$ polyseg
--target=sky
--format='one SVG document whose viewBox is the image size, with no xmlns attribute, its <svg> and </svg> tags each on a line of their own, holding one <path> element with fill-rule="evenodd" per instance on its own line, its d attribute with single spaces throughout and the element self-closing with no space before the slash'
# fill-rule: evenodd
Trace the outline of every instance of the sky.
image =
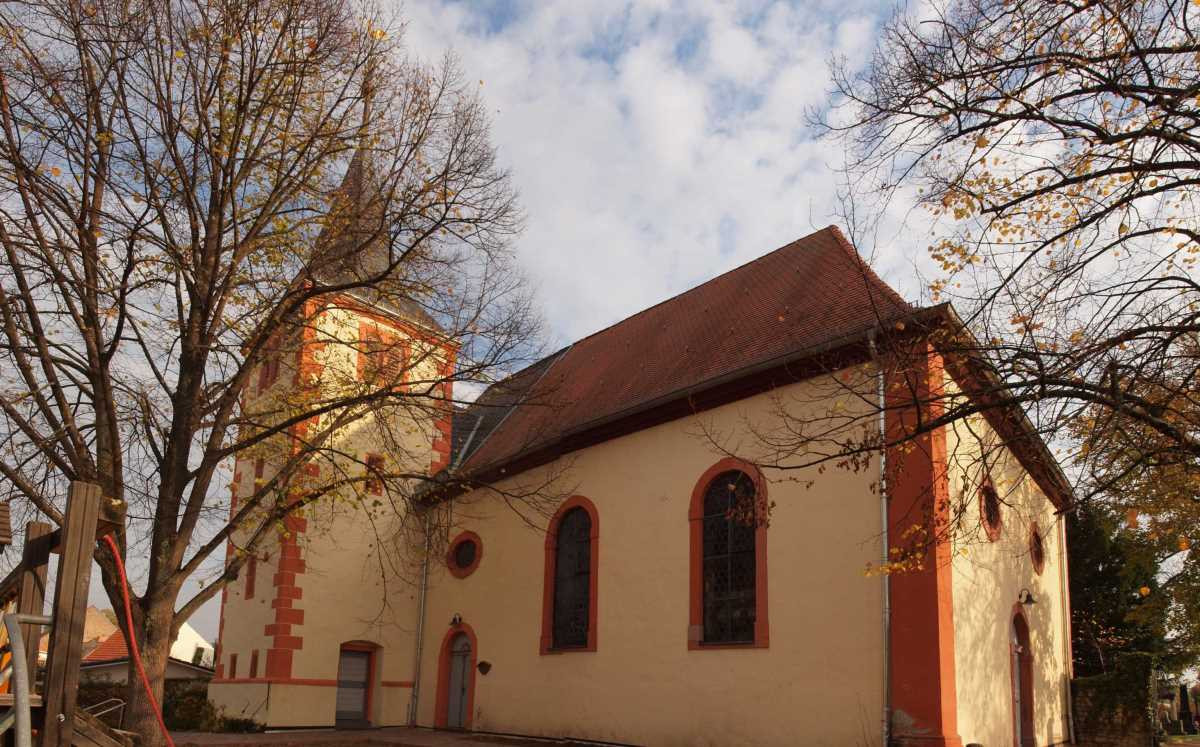
<svg viewBox="0 0 1200 747">
<path fill-rule="evenodd" d="M 523 2 L 410 0 L 395 10 L 406 21 L 405 45 L 412 56 L 435 63 L 448 49 L 458 57 L 465 79 L 477 86 L 491 116 L 494 142 L 520 193 L 527 221 L 516 250 L 544 314 L 552 347 L 575 340 L 836 221 L 837 171 L 843 153 L 837 141 L 817 140 L 804 114 L 828 101 L 830 57 L 866 60 L 892 4 L 873 0 L 699 2 L 587 0 Z M 886 229 L 869 253 L 875 269 L 911 300 L 920 291 L 913 265 L 924 252 L 907 229 Z M 220 606 L 213 601 L 191 619 L 193 626 L 212 641 L 216 636 Z"/>
<path fill-rule="evenodd" d="M 492 117 L 492 132 L 501 160 L 511 171 L 527 215 L 527 228 L 516 249 L 531 278 L 555 344 L 569 343 L 835 221 L 834 198 L 842 150 L 838 143 L 817 140 L 804 115 L 828 100 L 828 60 L 835 55 L 858 61 L 868 58 L 880 25 L 893 6 L 880 0 L 699 2 L 586 0 L 566 2 L 409 2 L 400 11 L 407 23 L 405 43 L 414 57 L 435 61 L 449 48 L 459 57 L 465 77 L 477 86 Z M 886 240 L 872 258 L 878 270 L 911 298 L 917 290 L 908 254 Z"/>
</svg>

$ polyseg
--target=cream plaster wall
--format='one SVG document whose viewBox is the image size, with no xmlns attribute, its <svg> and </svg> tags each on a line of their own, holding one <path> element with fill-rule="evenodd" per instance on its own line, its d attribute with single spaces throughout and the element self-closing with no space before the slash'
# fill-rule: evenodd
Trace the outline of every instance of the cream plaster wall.
<svg viewBox="0 0 1200 747">
<path fill-rule="evenodd" d="M 434 723 L 439 651 L 452 616 L 459 613 L 479 637 L 478 657 L 494 665 L 488 675 L 477 675 L 473 725 L 475 729 L 538 735 L 562 735 L 654 745 L 874 745 L 880 742 L 882 664 L 880 579 L 863 575 L 865 565 L 879 559 L 879 502 L 871 487 L 878 467 L 857 474 L 838 469 L 791 474 L 767 473 L 769 497 L 775 504 L 768 533 L 769 649 L 689 651 L 689 501 L 697 479 L 720 457 L 697 432 L 699 420 L 736 440 L 743 420 L 766 424 L 776 396 L 813 400 L 813 384 L 801 384 L 606 442 L 572 455 L 562 480 L 595 503 L 599 516 L 598 650 L 540 656 L 545 518 L 539 517 L 533 527 L 501 501 L 479 490 L 455 505 L 457 528 L 480 534 L 484 550 L 479 568 L 466 579 L 455 579 L 436 561 L 431 580 L 419 708 L 422 725 Z"/>
<path fill-rule="evenodd" d="M 256 710 L 257 718 L 272 726 L 331 726 L 335 719 L 334 697 L 340 647 L 345 641 L 375 644 L 373 695 L 369 717 L 376 726 L 406 723 L 411 688 L 402 684 L 412 680 L 416 603 L 415 574 L 397 568 L 395 552 L 381 557 L 379 540 L 389 537 L 403 518 L 403 496 L 370 494 L 360 485 L 316 502 L 302 513 L 308 529 L 298 538 L 306 568 L 296 579 L 303 595 L 293 606 L 304 611 L 304 623 L 292 625 L 290 635 L 304 638 L 303 647 L 294 653 L 290 684 L 273 682 L 269 689 L 253 684 L 214 682 L 210 688 L 211 699 L 231 712 L 243 712 L 251 700 L 269 697 L 269 708 Z M 424 472 L 432 461 L 433 418 L 438 414 L 422 404 L 412 409 L 392 408 L 385 414 L 369 413 L 337 431 L 320 460 L 322 479 L 339 479 L 342 471 L 360 473 L 365 454 L 382 454 L 389 460 L 388 470 Z M 231 653 L 238 656 L 238 679 L 248 678 L 252 652 L 258 650 L 258 678 L 265 677 L 266 658 L 273 639 L 263 631 L 274 621 L 272 578 L 280 560 L 279 539 L 272 537 L 258 551 L 270 560 L 258 563 L 255 598 L 246 599 L 246 571 L 228 589 L 224 607 L 221 655 L 227 678 Z M 322 371 L 320 386 L 326 396 L 338 396 L 358 381 L 360 316 L 342 308 L 323 312 L 314 322 L 318 347 L 315 358 Z M 372 327 L 401 340 L 413 351 L 408 380 L 436 380 L 442 360 L 435 349 L 374 321 Z M 278 382 L 259 397 L 283 398 L 293 378 L 292 356 L 283 357 Z M 240 462 L 235 490 L 244 495 L 253 491 L 253 456 Z M 263 448 L 267 456 L 264 478 L 271 475 L 270 447 Z M 234 536 L 241 542 L 249 530 L 245 528 Z M 313 426 L 321 429 L 328 417 Z M 329 457 L 339 451 L 347 457 Z"/>
<path fill-rule="evenodd" d="M 1012 610 L 1022 588 L 1031 591 L 1036 603 L 1025 607 L 1034 661 L 1034 721 L 1037 745 L 1057 744 L 1068 740 L 1069 637 L 1064 619 L 1067 614 L 1062 518 L 1036 484 L 981 417 L 947 430 L 951 502 L 963 519 L 954 539 L 953 589 L 959 734 L 965 743 L 1004 745 L 1013 743 L 1013 704 L 1010 650 Z M 996 542 L 989 541 L 981 525 L 978 492 L 982 453 L 988 454 L 989 472 L 1002 502 L 1002 531 Z M 1046 559 L 1041 575 L 1034 572 L 1029 547 L 1031 524 L 1036 521 L 1043 533 Z"/>
</svg>

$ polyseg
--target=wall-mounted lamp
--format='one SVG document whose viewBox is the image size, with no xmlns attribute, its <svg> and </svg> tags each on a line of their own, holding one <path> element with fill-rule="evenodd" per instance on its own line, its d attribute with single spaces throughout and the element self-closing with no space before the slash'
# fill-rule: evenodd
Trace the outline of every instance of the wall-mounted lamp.
<svg viewBox="0 0 1200 747">
<path fill-rule="evenodd" d="M 488 661 L 485 660 L 478 662 L 477 667 L 478 670 L 481 674 L 486 676 L 492 668 L 492 664 Z"/>
<path fill-rule="evenodd" d="M 461 614 L 456 613 L 452 617 L 450 624 L 451 627 L 456 627 L 461 625 L 463 621 Z"/>
<path fill-rule="evenodd" d="M 1023 605 L 1030 606 L 1035 604 L 1035 600 L 1031 592 L 1026 588 L 1022 588 L 1018 594 L 1018 602 Z"/>
</svg>

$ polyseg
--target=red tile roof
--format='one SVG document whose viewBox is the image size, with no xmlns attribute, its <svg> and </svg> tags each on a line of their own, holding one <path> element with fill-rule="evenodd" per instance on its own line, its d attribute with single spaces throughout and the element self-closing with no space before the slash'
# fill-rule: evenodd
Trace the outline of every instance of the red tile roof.
<svg viewBox="0 0 1200 747">
<path fill-rule="evenodd" d="M 607 420 L 737 374 L 851 336 L 862 335 L 883 321 L 911 313 L 913 308 L 871 270 L 835 226 L 831 225 L 585 338 L 530 368 L 508 381 L 524 379 L 516 406 L 511 392 L 500 397 L 501 415 L 468 412 L 460 415 L 462 431 L 491 430 L 473 435 L 458 456 L 462 472 L 478 474 Z M 486 408 L 491 389 L 479 399 Z"/>
<path fill-rule="evenodd" d="M 118 630 L 105 639 L 93 650 L 83 658 L 82 662 L 102 662 L 126 659 L 129 654 L 123 634 Z"/>
</svg>

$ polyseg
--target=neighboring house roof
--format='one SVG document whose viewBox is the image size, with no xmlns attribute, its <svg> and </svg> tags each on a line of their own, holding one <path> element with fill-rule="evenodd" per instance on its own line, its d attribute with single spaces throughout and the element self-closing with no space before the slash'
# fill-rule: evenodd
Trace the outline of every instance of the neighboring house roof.
<svg viewBox="0 0 1200 747">
<path fill-rule="evenodd" d="M 119 660 L 128 658 L 129 654 L 123 634 L 118 630 L 110 635 L 105 639 L 81 661 L 86 662 L 102 662 Z"/>
<path fill-rule="evenodd" d="M 92 651 L 82 659 L 81 666 L 85 668 L 126 662 L 129 658 L 129 652 L 123 634 L 118 630 L 103 641 Z M 203 673 L 212 674 L 213 668 L 202 666 L 172 656 L 168 659 L 173 663 L 191 668 Z"/>
<path fill-rule="evenodd" d="M 456 415 L 454 431 L 455 465 L 465 475 L 480 475 L 570 435 L 736 374 L 780 362 L 800 351 L 815 351 L 849 336 L 861 336 L 883 323 L 911 314 L 914 309 L 872 271 L 836 227 L 831 225 L 584 338 L 487 390 L 472 407 Z"/>
</svg>

